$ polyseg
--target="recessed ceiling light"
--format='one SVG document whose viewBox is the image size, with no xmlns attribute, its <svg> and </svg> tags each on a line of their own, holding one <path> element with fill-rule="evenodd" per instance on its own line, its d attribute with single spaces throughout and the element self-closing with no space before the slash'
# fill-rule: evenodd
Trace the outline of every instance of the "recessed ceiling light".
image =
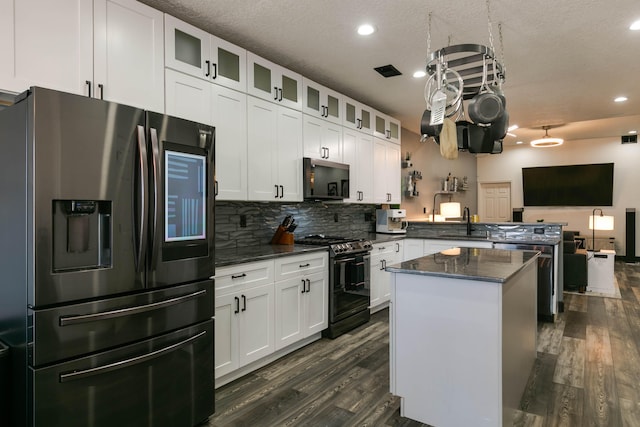
<svg viewBox="0 0 640 427">
<path fill-rule="evenodd" d="M 420 70 L 413 72 L 413 77 L 416 78 L 421 78 L 426 76 L 426 72 L 421 70 Z"/>
<path fill-rule="evenodd" d="M 512 131 L 517 129 L 520 127 L 516 124 L 512 125 L 508 127 L 508 131 Z"/>
<path fill-rule="evenodd" d="M 640 30 L 640 20 L 636 20 L 638 21 L 633 22 L 629 28 L 631 30 Z"/>
<path fill-rule="evenodd" d="M 372 25 L 368 24 L 362 24 L 364 25 L 360 25 L 357 30 L 358 34 L 363 35 L 370 35 L 375 32 L 375 28 Z"/>
<path fill-rule="evenodd" d="M 637 130 L 631 130 L 627 133 L 632 134 L 637 134 Z"/>
<path fill-rule="evenodd" d="M 614 102 L 624 102 L 628 100 L 628 98 L 624 96 L 619 96 L 614 99 Z"/>
</svg>

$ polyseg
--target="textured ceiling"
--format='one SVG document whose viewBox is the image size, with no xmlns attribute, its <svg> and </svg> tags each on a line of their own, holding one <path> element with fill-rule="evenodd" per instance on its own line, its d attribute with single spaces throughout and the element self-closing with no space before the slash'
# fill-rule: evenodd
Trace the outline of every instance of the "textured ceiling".
<svg viewBox="0 0 640 427">
<path fill-rule="evenodd" d="M 423 93 L 425 79 L 413 79 L 414 70 L 425 68 L 428 13 L 432 12 L 431 49 L 462 43 L 489 44 L 487 2 L 479 0 L 451 0 L 447 2 L 429 0 L 141 0 L 147 4 L 181 19 L 395 117 L 409 130 L 419 133 L 419 120 L 425 108 Z M 518 139 L 527 142 L 544 134 L 542 125 L 564 125 L 550 129 L 551 135 L 573 140 L 601 137 L 618 137 L 632 129 L 640 130 L 640 31 L 628 31 L 629 24 L 640 18 L 640 0 L 490 0 L 491 18 L 496 51 L 501 52 L 497 23 L 502 25 L 506 79 L 504 87 L 512 124 L 519 124 Z M 392 63 L 403 75 L 384 79 L 372 68 Z M 371 22 L 378 30 L 370 37 L 358 36 L 355 31 L 357 24 Z M 626 103 L 614 104 L 613 99 L 621 94 L 630 98 Z M 504 143 L 511 146 L 517 140 L 509 136 Z"/>
</svg>

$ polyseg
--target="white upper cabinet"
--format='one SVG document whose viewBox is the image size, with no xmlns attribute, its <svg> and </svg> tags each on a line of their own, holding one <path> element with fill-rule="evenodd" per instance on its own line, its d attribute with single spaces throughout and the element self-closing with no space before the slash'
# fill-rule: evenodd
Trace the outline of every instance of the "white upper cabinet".
<svg viewBox="0 0 640 427">
<path fill-rule="evenodd" d="M 320 118 L 338 124 L 342 124 L 342 95 L 339 93 L 316 83 L 303 77 L 303 112 L 312 116 Z"/>
<path fill-rule="evenodd" d="M 393 142 L 374 137 L 373 148 L 373 176 L 374 198 L 373 202 L 377 204 L 386 203 L 390 203 L 397 204 L 401 203 L 401 154 L 400 145 Z"/>
<path fill-rule="evenodd" d="M 248 199 L 256 201 L 302 201 L 302 113 L 264 100 L 249 96 L 247 101 L 248 121 Z"/>
<path fill-rule="evenodd" d="M 304 156 L 316 159 L 323 159 L 335 162 L 343 163 L 342 144 L 342 126 L 320 119 L 314 116 L 303 114 L 303 120 Z"/>
<path fill-rule="evenodd" d="M 170 15 L 165 14 L 165 66 L 220 85 L 244 92 L 246 91 L 246 50 L 177 19 Z"/>
<path fill-rule="evenodd" d="M 373 203 L 373 136 L 356 131 L 352 129 L 343 128 L 343 162 L 349 164 L 350 168 L 349 172 L 350 178 L 349 198 L 344 201 L 356 203 Z"/>
<path fill-rule="evenodd" d="M 91 82 L 93 73 L 92 12 L 92 0 L 62 0 L 53 2 L 49 0 L 0 0 L 0 52 L 2 56 L 2 66 L 0 66 L 0 90 L 20 93 L 32 86 L 39 86 L 79 94 L 88 94 L 87 80 Z"/>
<path fill-rule="evenodd" d="M 94 0 L 94 57 L 93 96 L 98 98 L 164 113 L 165 94 L 164 89 L 164 65 L 163 14 L 155 9 L 133 0 Z"/>
<path fill-rule="evenodd" d="M 343 120 L 342 123 L 344 127 L 356 130 L 371 135 L 373 134 L 373 109 L 359 102 L 343 96 L 343 112 L 342 116 Z"/>
<path fill-rule="evenodd" d="M 385 139 L 397 144 L 400 144 L 401 140 L 400 132 L 400 122 L 397 120 L 389 116 L 376 111 L 374 114 L 374 136 Z"/>
<path fill-rule="evenodd" d="M 247 94 L 221 86 L 212 84 L 204 80 L 166 68 L 166 114 L 198 122 L 215 126 L 216 191 L 218 200 L 247 200 Z"/>
<path fill-rule="evenodd" d="M 251 52 L 247 52 L 247 93 L 274 103 L 298 110 L 302 110 L 302 76 L 256 55 Z"/>
</svg>

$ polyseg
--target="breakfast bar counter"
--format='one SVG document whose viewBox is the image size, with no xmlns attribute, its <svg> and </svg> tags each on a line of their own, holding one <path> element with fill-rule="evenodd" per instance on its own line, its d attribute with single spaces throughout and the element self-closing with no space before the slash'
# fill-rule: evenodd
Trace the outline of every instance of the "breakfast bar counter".
<svg viewBox="0 0 640 427">
<path fill-rule="evenodd" d="M 540 253 L 531 251 L 472 248 L 454 248 L 387 267 L 392 274 L 390 313 L 390 361 L 391 393 L 401 397 L 401 415 L 421 422 L 440 427 L 465 425 L 484 426 L 511 425 L 514 411 L 518 406 L 536 356 L 537 315 L 536 310 L 537 275 L 536 260 Z"/>
</svg>

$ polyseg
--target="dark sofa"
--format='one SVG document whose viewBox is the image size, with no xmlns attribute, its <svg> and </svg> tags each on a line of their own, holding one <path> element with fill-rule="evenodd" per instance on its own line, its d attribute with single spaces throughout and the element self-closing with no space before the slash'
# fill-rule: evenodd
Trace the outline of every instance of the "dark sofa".
<svg viewBox="0 0 640 427">
<path fill-rule="evenodd" d="M 572 291 L 585 292 L 587 285 L 588 274 L 587 259 L 587 253 L 585 249 L 578 248 L 578 244 L 574 238 L 580 233 L 573 231 L 563 231 L 563 278 L 565 291 Z"/>
</svg>

